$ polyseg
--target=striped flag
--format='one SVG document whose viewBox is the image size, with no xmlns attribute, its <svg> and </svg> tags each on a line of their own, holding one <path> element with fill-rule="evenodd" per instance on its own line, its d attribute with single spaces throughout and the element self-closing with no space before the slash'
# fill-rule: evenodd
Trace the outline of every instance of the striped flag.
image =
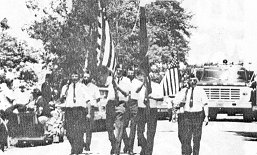
<svg viewBox="0 0 257 155">
<path fill-rule="evenodd" d="M 98 27 L 97 32 L 98 30 L 97 41 L 97 50 L 96 48 L 97 56 L 97 66 L 103 66 L 107 67 L 110 71 L 114 72 L 116 65 L 116 55 L 115 53 L 113 41 L 111 36 L 110 29 L 108 21 L 106 17 L 106 9 L 101 7 L 100 1 L 98 2 L 99 6 L 98 23 Z"/>
<path fill-rule="evenodd" d="M 179 69 L 176 56 L 174 56 L 170 64 L 169 69 L 168 68 L 161 82 L 161 85 L 163 89 L 163 96 L 174 96 L 178 91 L 179 93 L 180 88 L 179 79 Z"/>
<path fill-rule="evenodd" d="M 178 67 L 173 67 L 175 68 L 171 68 L 167 70 L 164 77 L 161 82 L 161 84 L 163 88 L 163 96 L 173 96 L 180 90 L 179 81 L 178 71 Z"/>
</svg>

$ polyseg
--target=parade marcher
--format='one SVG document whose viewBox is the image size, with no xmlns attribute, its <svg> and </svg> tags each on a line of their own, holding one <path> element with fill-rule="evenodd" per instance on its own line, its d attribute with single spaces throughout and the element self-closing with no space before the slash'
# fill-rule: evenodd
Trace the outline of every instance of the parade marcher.
<svg viewBox="0 0 257 155">
<path fill-rule="evenodd" d="M 108 133 L 109 139 L 111 143 L 112 148 L 111 150 L 111 154 L 120 154 L 120 147 L 123 134 L 124 122 L 125 105 L 127 100 L 127 97 L 129 94 L 128 86 L 126 81 L 128 80 L 129 83 L 129 79 L 121 76 L 121 71 L 120 73 L 117 69 L 118 74 L 117 78 L 112 77 L 114 76 L 109 76 L 107 79 L 106 85 L 108 86 L 108 97 L 106 107 L 106 126 Z M 116 135 L 115 137 L 114 131 L 114 127 L 115 125 L 115 131 Z M 125 141 L 125 145 L 128 144 Z"/>
<path fill-rule="evenodd" d="M 139 93 L 140 93 L 140 97 L 138 103 L 137 126 L 138 125 L 137 131 L 138 139 L 138 145 L 141 146 L 141 150 L 140 155 L 152 155 L 154 142 L 154 139 L 156 131 L 158 115 L 157 114 L 157 101 L 161 101 L 163 98 L 162 94 L 162 90 L 159 84 L 154 82 L 150 82 L 153 88 L 151 94 L 149 94 L 150 115 L 147 115 L 146 102 L 148 102 L 145 95 L 146 89 L 145 83 L 142 87 Z M 146 139 L 144 135 L 145 130 L 145 126 L 147 123 L 147 132 Z M 149 118 L 146 117 L 149 116 Z"/>
<path fill-rule="evenodd" d="M 79 75 L 77 72 L 73 72 L 71 76 L 71 82 L 69 85 L 65 85 L 62 94 L 61 92 L 61 96 L 66 96 L 66 99 L 64 103 L 65 116 L 63 117 L 65 118 L 64 123 L 64 127 L 66 130 L 66 135 L 68 139 L 71 146 L 71 154 L 81 154 L 83 151 L 84 140 L 84 136 L 86 124 L 86 117 L 90 118 L 90 109 L 88 106 L 88 102 L 92 99 L 87 94 L 86 89 L 84 84 L 79 81 Z"/>
<path fill-rule="evenodd" d="M 174 100 L 174 102 L 177 106 L 181 108 L 181 112 L 183 117 L 179 117 L 178 124 L 179 129 L 178 134 L 180 141 L 181 141 L 182 155 L 191 155 L 192 151 L 194 155 L 199 155 L 200 143 L 202 132 L 202 125 L 204 121 L 206 126 L 208 123 L 208 101 L 207 96 L 202 88 L 196 86 L 197 81 L 198 81 L 192 73 L 188 82 L 188 87 L 185 88 L 180 91 L 176 96 Z M 191 142 L 193 138 L 193 148 L 192 150 Z"/>
<path fill-rule="evenodd" d="M 88 94 L 92 99 L 90 102 L 91 109 L 90 112 L 90 118 L 86 120 L 88 121 L 87 126 L 86 137 L 86 141 L 84 145 L 84 149 L 87 151 L 90 151 L 90 148 L 92 136 L 92 132 L 94 125 L 95 112 L 95 108 L 98 107 L 97 104 L 99 102 L 100 98 L 100 92 L 98 87 L 93 83 L 91 77 L 90 79 L 90 75 L 87 71 L 84 75 L 83 81 L 82 81 L 85 85 L 87 89 L 87 91 L 86 91 Z"/>
<path fill-rule="evenodd" d="M 53 93 L 52 93 L 53 91 L 50 85 L 50 76 L 51 76 L 50 74 L 46 74 L 45 78 L 45 82 L 42 84 L 41 89 L 42 96 L 46 101 L 48 104 L 53 98 Z"/>
<path fill-rule="evenodd" d="M 257 120 L 257 115 L 256 111 L 257 111 L 256 94 L 257 96 L 256 91 L 256 81 L 255 81 L 251 83 L 250 88 L 252 88 L 249 102 L 251 102 L 252 107 L 255 120 L 256 118 Z"/>
<path fill-rule="evenodd" d="M 127 103 L 126 110 L 125 125 L 123 135 L 123 139 L 125 138 L 126 140 L 127 136 L 126 128 L 130 123 L 130 130 L 128 139 L 127 146 L 125 146 L 123 150 L 125 154 L 126 153 L 133 154 L 134 141 L 136 132 L 136 121 L 138 109 L 139 90 L 143 84 L 138 78 L 139 72 L 138 73 L 137 71 L 135 76 L 134 71 L 128 71 L 128 77 L 130 80 L 130 95 Z"/>
</svg>

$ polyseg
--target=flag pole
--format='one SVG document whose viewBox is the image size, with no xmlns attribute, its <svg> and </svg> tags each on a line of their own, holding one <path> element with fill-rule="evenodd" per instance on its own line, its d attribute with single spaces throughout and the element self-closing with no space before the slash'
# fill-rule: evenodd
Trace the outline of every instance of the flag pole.
<svg viewBox="0 0 257 155">
<path fill-rule="evenodd" d="M 140 63 L 140 68 L 144 73 L 144 78 L 146 86 L 146 92 L 145 94 L 146 98 L 146 102 L 144 102 L 146 106 L 146 118 L 149 119 L 150 117 L 150 109 L 149 98 L 148 96 L 151 92 L 151 81 L 149 75 L 150 70 L 149 66 L 149 62 L 147 54 L 148 48 L 148 40 L 147 35 L 146 22 L 145 7 L 141 6 L 139 6 L 140 8 L 140 15 L 139 13 L 140 21 L 140 30 L 139 34 L 140 38 L 140 56 L 141 60 L 143 60 L 141 64 Z"/>
</svg>

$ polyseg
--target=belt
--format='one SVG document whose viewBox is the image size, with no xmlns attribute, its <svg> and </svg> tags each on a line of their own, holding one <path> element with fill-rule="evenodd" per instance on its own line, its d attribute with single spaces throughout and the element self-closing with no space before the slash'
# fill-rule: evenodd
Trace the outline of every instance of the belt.
<svg viewBox="0 0 257 155">
<path fill-rule="evenodd" d="M 193 114 L 198 114 L 204 112 L 202 111 L 195 111 L 197 112 L 193 111 L 195 112 L 184 111 L 185 115 L 186 113 Z"/>
</svg>

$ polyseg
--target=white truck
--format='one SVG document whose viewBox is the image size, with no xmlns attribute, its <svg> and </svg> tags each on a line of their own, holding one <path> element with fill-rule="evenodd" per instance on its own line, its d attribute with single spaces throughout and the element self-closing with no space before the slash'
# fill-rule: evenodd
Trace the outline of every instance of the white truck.
<svg viewBox="0 0 257 155">
<path fill-rule="evenodd" d="M 218 65 L 204 66 L 200 80 L 198 86 L 203 88 L 207 95 L 209 101 L 208 106 L 209 104 L 209 114 L 210 120 L 216 119 L 218 113 L 223 113 L 227 114 L 231 116 L 238 114 L 243 114 L 243 118 L 247 121 L 251 121 L 253 117 L 252 106 L 250 101 L 251 88 L 248 86 L 251 80 L 251 76 L 252 72 L 243 67 L 243 65 L 226 64 L 221 64 L 223 65 Z"/>
</svg>

